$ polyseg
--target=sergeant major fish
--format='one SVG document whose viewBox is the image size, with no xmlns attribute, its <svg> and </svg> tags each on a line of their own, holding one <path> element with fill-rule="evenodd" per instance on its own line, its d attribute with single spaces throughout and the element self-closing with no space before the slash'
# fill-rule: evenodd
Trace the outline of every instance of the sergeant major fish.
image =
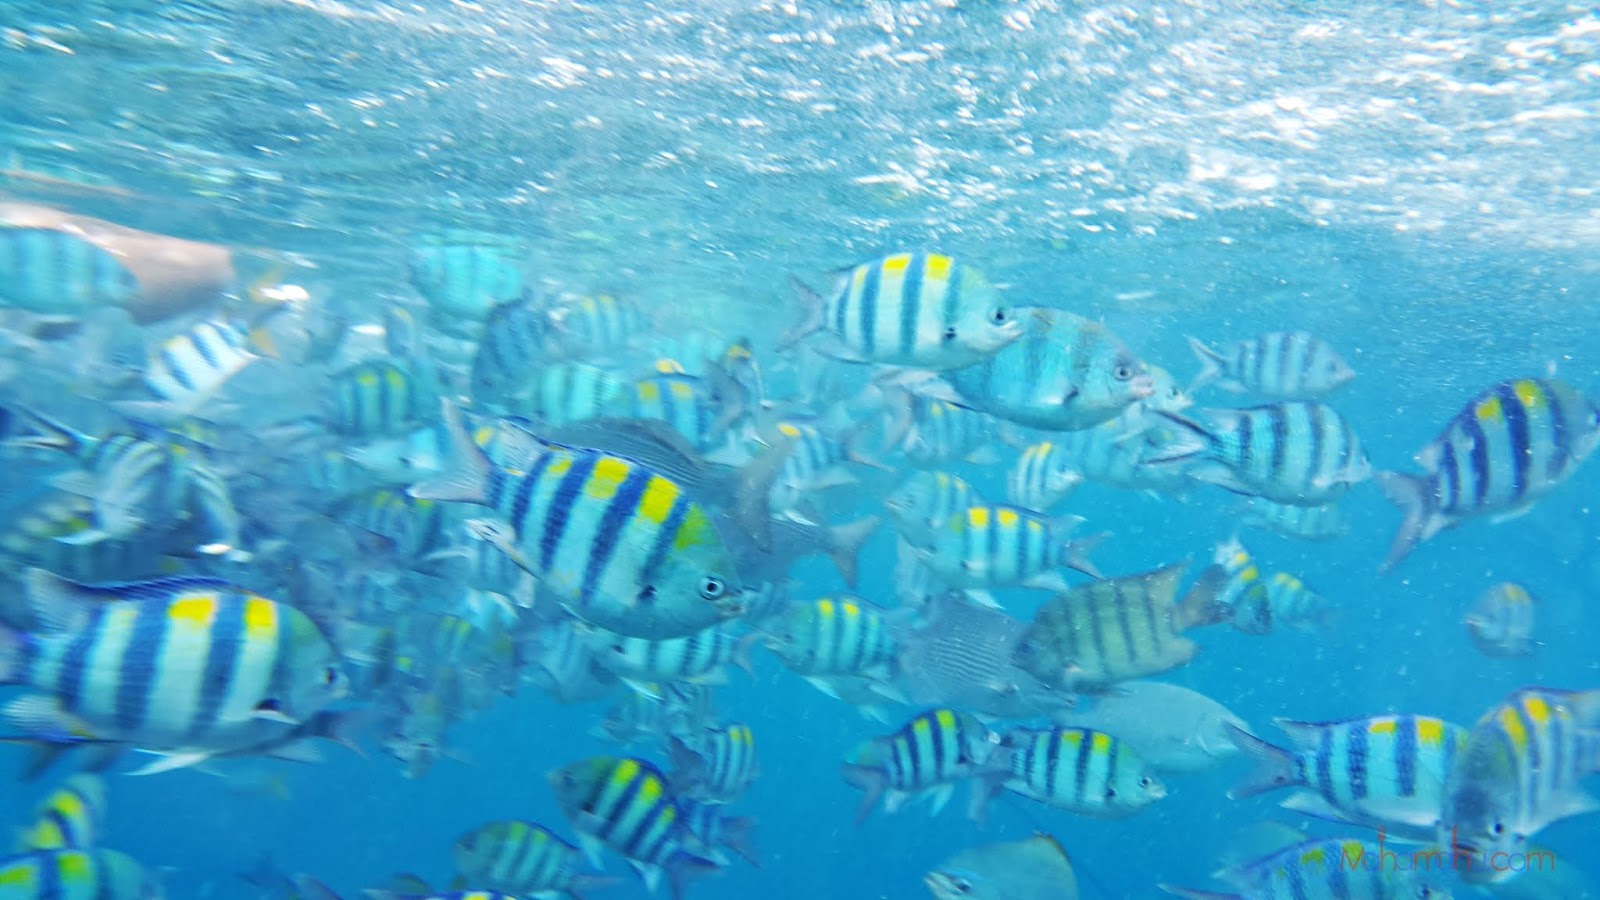
<svg viewBox="0 0 1600 900">
<path fill-rule="evenodd" d="M 1330 345 L 1305 331 L 1268 333 L 1232 344 L 1218 351 L 1191 337 L 1189 343 L 1203 368 L 1190 385 L 1190 392 L 1213 382 L 1234 393 L 1250 392 L 1277 399 L 1313 399 L 1334 391 L 1354 378 L 1356 374 Z"/>
</svg>

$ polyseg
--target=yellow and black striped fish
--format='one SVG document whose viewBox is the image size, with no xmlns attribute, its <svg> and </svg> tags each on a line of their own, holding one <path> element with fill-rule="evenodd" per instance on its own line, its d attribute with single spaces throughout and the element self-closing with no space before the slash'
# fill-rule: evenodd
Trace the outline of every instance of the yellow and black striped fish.
<svg viewBox="0 0 1600 900">
<path fill-rule="evenodd" d="M 579 864 L 582 857 L 580 850 L 537 823 L 518 820 L 505 820 L 488 823 L 462 836 L 455 842 L 453 854 L 457 870 L 466 883 L 516 896 L 571 893 L 580 886 Z"/>
<path fill-rule="evenodd" d="M 42 850 L 88 849 L 96 844 L 106 805 L 105 784 L 98 775 L 82 773 L 69 777 L 63 785 L 49 795 L 36 810 L 32 824 L 23 830 L 18 843 L 18 852 Z"/>
<path fill-rule="evenodd" d="M 8 900 L 158 900 L 162 895 L 160 887 L 139 863 L 127 855 L 114 850 L 96 849 L 88 850 L 66 849 L 62 850 L 39 850 L 0 859 L 0 896 Z"/>
</svg>

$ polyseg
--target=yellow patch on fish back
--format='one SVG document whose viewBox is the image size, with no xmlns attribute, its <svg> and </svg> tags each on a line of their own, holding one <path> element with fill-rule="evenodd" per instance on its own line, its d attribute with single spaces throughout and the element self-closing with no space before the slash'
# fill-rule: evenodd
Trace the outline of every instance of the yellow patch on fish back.
<svg viewBox="0 0 1600 900">
<path fill-rule="evenodd" d="M 674 538 L 673 547 L 674 551 L 683 551 L 710 543 L 714 531 L 709 517 L 697 506 L 692 506 L 684 518 Z"/>
<path fill-rule="evenodd" d="M 659 525 L 667 519 L 681 492 L 675 483 L 658 475 L 652 475 L 640 497 L 637 510 L 640 516 L 652 523 Z"/>
<path fill-rule="evenodd" d="M 685 374 L 685 370 L 681 363 L 676 360 L 668 358 L 657 359 L 655 366 L 656 371 L 662 374 L 676 374 L 680 375 Z"/>
<path fill-rule="evenodd" d="M 584 494 L 591 499 L 606 501 L 614 497 L 620 485 L 628 476 L 632 468 L 629 463 L 616 457 L 604 456 L 597 460 L 584 487 Z"/>
<path fill-rule="evenodd" d="M 1501 729 L 1516 748 L 1520 751 L 1526 748 L 1528 740 L 1528 734 L 1515 710 L 1509 707 L 1505 707 L 1498 711 L 1497 715 Z"/>
<path fill-rule="evenodd" d="M 1547 723 L 1551 714 L 1551 709 L 1548 703 L 1542 696 L 1531 694 L 1523 697 L 1522 706 L 1528 716 L 1536 725 L 1543 725 Z"/>
<path fill-rule="evenodd" d="M 663 792 L 663 786 L 658 778 L 648 775 L 641 780 L 636 798 L 648 804 L 653 804 L 659 799 Z"/>
<path fill-rule="evenodd" d="M 36 884 L 36 868 L 32 861 L 24 859 L 0 868 L 0 888 L 22 888 L 24 892 L 16 896 L 31 896 L 31 890 Z"/>
<path fill-rule="evenodd" d="M 1545 403 L 1545 394 L 1538 382 L 1526 379 L 1513 382 L 1512 390 L 1524 407 L 1529 410 L 1534 410 L 1542 407 Z"/>
<path fill-rule="evenodd" d="M 1001 509 L 996 512 L 996 518 L 999 525 L 1003 528 L 1015 528 L 1020 518 L 1018 514 L 1014 511 L 1009 509 Z"/>
<path fill-rule="evenodd" d="M 659 385 L 653 381 L 643 381 L 638 383 L 637 388 L 637 393 L 640 399 L 647 402 L 656 401 L 660 399 L 660 392 Z"/>
<path fill-rule="evenodd" d="M 925 736 L 931 733 L 932 729 L 932 724 L 927 717 L 918 717 L 912 724 L 913 733 L 919 736 Z"/>
<path fill-rule="evenodd" d="M 1392 718 L 1382 718 L 1370 722 L 1367 728 L 1368 733 L 1372 735 L 1392 735 L 1396 733 L 1398 724 L 1396 719 Z"/>
<path fill-rule="evenodd" d="M 1474 409 L 1474 413 L 1479 422 L 1492 423 L 1500 421 L 1503 417 L 1503 410 L 1501 402 L 1498 397 L 1491 397 L 1477 403 Z"/>
<path fill-rule="evenodd" d="M 398 392 L 404 389 L 405 385 L 405 380 L 403 374 L 397 369 L 390 368 L 385 371 L 385 376 L 389 387 L 393 390 Z"/>
<path fill-rule="evenodd" d="M 674 381 L 669 384 L 670 389 L 674 398 L 678 400 L 689 400 L 693 398 L 693 389 L 689 384 L 679 381 Z"/>
<path fill-rule="evenodd" d="M 835 612 L 835 606 L 832 600 L 823 599 L 817 602 L 818 613 L 825 619 L 831 619 Z"/>
<path fill-rule="evenodd" d="M 369 370 L 359 373 L 357 377 L 358 384 L 363 388 L 368 389 L 372 389 L 378 387 L 379 379 L 376 373 Z"/>
<path fill-rule="evenodd" d="M 252 597 L 245 602 L 244 619 L 247 639 L 260 640 L 272 640 L 277 634 L 279 612 L 277 604 L 264 598 Z"/>
<path fill-rule="evenodd" d="M 791 438 L 798 438 L 801 434 L 800 429 L 792 424 L 785 422 L 778 425 L 779 432 L 784 435 Z"/>
<path fill-rule="evenodd" d="M 924 283 L 929 284 L 948 280 L 953 267 L 953 261 L 951 257 L 941 254 L 928 254 L 924 268 Z"/>
<path fill-rule="evenodd" d="M 571 455 L 567 454 L 561 454 L 552 459 L 545 469 L 546 473 L 553 476 L 560 476 L 565 474 L 571 467 L 573 463 L 573 459 Z"/>
<path fill-rule="evenodd" d="M 955 715 L 951 710 L 945 709 L 940 709 L 935 713 L 935 717 L 941 729 L 946 731 L 953 730 L 956 725 Z"/>
<path fill-rule="evenodd" d="M 1256 566 L 1250 565 L 1240 572 L 1239 576 L 1241 580 L 1247 582 L 1256 580 L 1259 576 L 1259 571 Z"/>
<path fill-rule="evenodd" d="M 1299 861 L 1302 865 L 1320 865 L 1324 863 L 1326 859 L 1325 852 L 1322 847 L 1316 847 L 1306 851 L 1301 854 Z"/>
<path fill-rule="evenodd" d="M 990 519 L 990 510 L 986 507 L 970 507 L 967 512 L 967 521 L 970 526 L 976 528 L 984 528 L 988 527 Z"/>
<path fill-rule="evenodd" d="M 218 607 L 218 600 L 215 594 L 197 596 L 187 596 L 172 603 L 168 609 L 168 619 L 202 627 L 208 627 L 214 622 Z"/>
<path fill-rule="evenodd" d="M 847 617 L 854 617 L 859 616 L 861 610 L 857 604 L 849 601 L 844 601 L 841 605 L 842 610 Z"/>
<path fill-rule="evenodd" d="M 57 866 L 62 882 L 69 885 L 87 881 L 92 875 L 92 867 L 91 862 L 87 854 L 82 852 L 65 852 L 56 855 Z"/>
<path fill-rule="evenodd" d="M 881 265 L 882 274 L 886 276 L 903 274 L 909 266 L 912 258 L 911 254 L 897 254 L 885 258 Z"/>
<path fill-rule="evenodd" d="M 1100 754 L 1109 753 L 1111 745 L 1111 736 L 1102 732 L 1096 732 L 1092 734 L 1091 743 L 1091 749 L 1093 753 Z"/>
<path fill-rule="evenodd" d="M 618 762 L 612 771 L 609 780 L 612 785 L 618 787 L 624 787 L 630 784 L 638 775 L 640 771 L 640 766 L 638 762 L 632 759 L 624 758 Z"/>
</svg>

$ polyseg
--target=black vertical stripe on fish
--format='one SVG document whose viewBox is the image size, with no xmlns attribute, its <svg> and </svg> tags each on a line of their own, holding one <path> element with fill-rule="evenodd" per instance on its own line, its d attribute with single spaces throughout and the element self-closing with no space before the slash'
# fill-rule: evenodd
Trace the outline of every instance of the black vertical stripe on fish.
<svg viewBox="0 0 1600 900">
<path fill-rule="evenodd" d="M 1287 408 L 1282 405 L 1274 405 L 1267 408 L 1272 443 L 1270 477 L 1277 479 L 1284 477 L 1284 466 L 1290 435 Z"/>
<path fill-rule="evenodd" d="M 247 637 L 244 612 L 248 597 L 240 597 L 230 602 L 217 602 L 215 616 L 210 628 L 210 635 L 200 692 L 193 720 L 193 732 L 205 732 L 218 720 L 221 708 L 235 677 L 235 669 Z"/>
<path fill-rule="evenodd" d="M 667 516 L 662 523 L 640 573 L 644 580 L 653 580 L 662 567 L 682 525 L 692 509 L 692 503 L 680 490 L 674 499 Z"/>
<path fill-rule="evenodd" d="M 1461 479 L 1453 442 L 1446 439 L 1440 443 L 1438 468 L 1441 486 L 1446 488 L 1446 497 L 1436 498 L 1440 508 L 1446 512 L 1464 508 L 1461 497 Z"/>
<path fill-rule="evenodd" d="M 87 699 L 84 695 L 88 661 L 91 653 L 103 638 L 102 634 L 105 612 L 99 608 L 91 608 L 89 620 L 86 627 L 68 644 L 58 669 L 56 693 L 63 709 L 69 712 L 75 712 L 84 708 Z"/>
<path fill-rule="evenodd" d="M 1503 383 L 1497 390 L 1506 423 L 1512 460 L 1512 497 L 1519 499 L 1526 495 L 1528 487 L 1528 474 L 1531 463 L 1531 449 L 1529 423 L 1526 409 L 1509 383 Z"/>
<path fill-rule="evenodd" d="M 1470 463 L 1474 480 L 1475 495 L 1473 501 L 1473 506 L 1484 506 L 1488 500 L 1491 483 L 1490 462 L 1487 436 L 1474 411 L 1470 411 L 1463 417 L 1465 421 L 1465 430 L 1471 445 Z"/>
<path fill-rule="evenodd" d="M 1236 435 L 1237 445 L 1233 450 L 1229 464 L 1236 467 L 1243 466 L 1248 466 L 1255 453 L 1252 415 L 1245 413 L 1237 414 L 1237 426 Z"/>
<path fill-rule="evenodd" d="M 942 323 L 945 329 L 943 338 L 948 341 L 954 338 L 953 332 L 959 317 L 961 298 L 961 268 L 952 260 L 947 270 L 946 291 L 942 308 Z"/>
<path fill-rule="evenodd" d="M 1283 867 L 1283 871 L 1287 875 L 1292 900 L 1310 900 L 1304 874 L 1301 866 L 1292 864 Z M 1377 894 L 1373 896 L 1382 896 L 1382 894 Z"/>
<path fill-rule="evenodd" d="M 528 517 L 530 510 L 532 497 L 543 477 L 549 463 L 555 454 L 547 451 L 542 453 L 528 472 L 518 479 L 509 514 L 509 523 L 519 539 L 528 535 Z"/>
<path fill-rule="evenodd" d="M 1319 790 L 1325 797 L 1337 797 L 1337 788 L 1334 782 L 1332 769 L 1333 759 L 1333 729 L 1329 728 L 1320 729 L 1318 747 L 1316 752 L 1317 782 Z"/>
<path fill-rule="evenodd" d="M 1309 474 L 1314 480 L 1323 474 L 1333 472 L 1341 460 L 1342 453 L 1330 454 L 1325 466 L 1323 458 L 1325 450 L 1330 449 L 1325 440 L 1325 430 L 1326 424 L 1323 405 L 1316 403 L 1309 403 L 1304 406 L 1308 420 L 1310 445 L 1308 457 Z M 1334 434 L 1335 439 L 1342 439 L 1342 429 Z"/>
<path fill-rule="evenodd" d="M 1324 868 L 1328 873 L 1327 883 L 1333 900 L 1352 900 L 1351 887 L 1346 865 L 1342 860 L 1339 862 L 1325 863 Z M 1381 868 L 1382 862 L 1381 857 L 1377 867 Z M 1383 896 L 1379 894 L 1373 897 Z"/>
<path fill-rule="evenodd" d="M 1061 749 L 1063 742 L 1061 734 L 1053 731 L 1034 736 L 1033 740 L 1044 740 L 1048 745 L 1045 755 L 1044 778 L 1044 794 L 1048 797 L 1056 796 L 1058 776 L 1061 766 Z M 1030 784 L 1036 784 L 1035 778 L 1029 777 Z"/>
<path fill-rule="evenodd" d="M 991 508 L 984 528 L 985 542 L 981 559 L 984 569 L 993 576 L 999 560 L 999 542 L 1001 530 L 998 513 L 998 508 Z"/>
<path fill-rule="evenodd" d="M 1091 647 L 1094 657 L 1092 669 L 1104 669 L 1107 661 L 1106 647 L 1104 639 L 1102 617 L 1094 607 L 1084 609 L 1090 628 Z M 1120 595 L 1121 585 L 1114 583 L 1111 588 Z M 1102 586 L 1093 586 L 1091 590 L 1103 589 Z M 1084 604 L 1073 604 L 1079 606 Z"/>
<path fill-rule="evenodd" d="M 1419 751 L 1418 731 L 1419 723 L 1414 717 L 1407 716 L 1402 718 L 1396 731 L 1395 757 L 1397 790 L 1400 797 L 1409 798 L 1414 796 L 1416 788 L 1416 763 Z M 1447 733 L 1443 738 L 1447 743 L 1450 739 Z"/>
<path fill-rule="evenodd" d="M 1118 597 L 1114 608 L 1122 638 L 1131 658 L 1134 654 L 1135 639 L 1131 621 L 1131 613 L 1126 596 L 1119 591 Z"/>
<path fill-rule="evenodd" d="M 1079 739 L 1078 746 L 1078 751 L 1075 763 L 1074 793 L 1076 802 L 1080 805 L 1084 803 L 1088 786 L 1090 765 L 1092 761 L 1093 743 L 1092 734 L 1085 730 L 1078 730 Z"/>
<path fill-rule="evenodd" d="M 187 390 L 195 390 L 195 385 L 188 372 L 184 369 L 176 355 L 170 347 L 162 346 L 159 352 L 164 366 L 180 386 Z"/>
<path fill-rule="evenodd" d="M 1348 728 L 1346 754 L 1348 766 L 1348 773 L 1352 799 L 1363 800 L 1368 794 L 1368 748 L 1366 724 L 1358 722 Z"/>
<path fill-rule="evenodd" d="M 573 506 L 598 461 L 600 454 L 596 451 L 577 453 L 571 465 L 558 482 L 549 504 L 540 538 L 540 571 L 549 572 L 554 566 L 556 553 L 565 532 Z"/>
<path fill-rule="evenodd" d="M 149 702 L 160 699 L 152 697 L 152 683 L 166 652 L 166 637 L 170 631 L 166 605 L 153 602 L 147 602 L 139 605 L 127 644 L 118 665 L 114 720 L 118 728 L 125 732 L 135 732 L 144 722 Z"/>
<path fill-rule="evenodd" d="M 1540 729 L 1529 714 L 1523 700 L 1510 705 L 1520 725 L 1526 735 L 1527 761 L 1526 771 L 1530 773 L 1530 778 L 1536 779 L 1544 764 L 1543 755 L 1540 738 Z"/>
<path fill-rule="evenodd" d="M 874 353 L 876 338 L 875 319 L 878 314 L 878 307 L 883 267 L 881 263 L 869 266 L 858 300 L 857 315 L 857 324 L 860 331 L 860 343 L 865 355 L 870 356 Z"/>
<path fill-rule="evenodd" d="M 1552 452 L 1547 472 L 1547 478 L 1554 479 L 1559 478 L 1567 466 L 1570 455 L 1570 437 L 1568 427 L 1568 416 L 1558 391 L 1552 390 L 1543 382 L 1535 382 L 1544 400 L 1549 413 L 1550 421 Z"/>
<path fill-rule="evenodd" d="M 1108 743 L 1106 775 L 1104 781 L 1104 795 L 1106 799 L 1114 799 L 1114 787 L 1117 783 L 1117 773 L 1119 758 L 1119 744 L 1116 738 L 1112 737 Z"/>
<path fill-rule="evenodd" d="M 833 301 L 835 305 L 832 311 L 834 317 L 833 328 L 837 335 L 845 338 L 848 334 L 847 327 L 850 313 L 853 308 L 852 303 L 855 287 L 855 273 L 859 268 L 847 276 L 843 285 Z"/>
<path fill-rule="evenodd" d="M 218 369 L 219 363 L 215 351 L 211 346 L 207 337 L 212 333 L 212 329 L 202 325 L 190 331 L 190 339 L 203 361 L 213 370 Z"/>
<path fill-rule="evenodd" d="M 1036 539 L 1039 543 L 1039 559 L 1048 560 L 1048 547 L 1044 545 L 1046 536 L 1041 528 L 1037 534 L 1034 529 L 1027 527 L 1028 520 L 1019 518 L 1018 526 L 1015 530 L 1014 537 L 1015 550 L 1013 563 L 1016 576 L 1021 577 L 1029 571 L 1030 554 L 1035 544 Z"/>
<path fill-rule="evenodd" d="M 912 255 L 904 271 L 900 293 L 902 314 L 899 323 L 899 349 L 901 353 L 908 356 L 914 352 L 923 294 L 926 267 L 928 259 L 925 254 L 917 253 Z"/>
</svg>

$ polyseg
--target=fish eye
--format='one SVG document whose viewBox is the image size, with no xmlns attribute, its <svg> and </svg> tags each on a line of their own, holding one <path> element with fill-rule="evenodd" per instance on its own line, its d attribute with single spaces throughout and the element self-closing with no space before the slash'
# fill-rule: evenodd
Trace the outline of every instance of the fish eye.
<svg viewBox="0 0 1600 900">
<path fill-rule="evenodd" d="M 970 881 L 960 878 L 951 878 L 951 887 L 961 894 L 970 894 L 972 890 L 972 885 Z"/>
<path fill-rule="evenodd" d="M 1133 367 L 1127 364 L 1119 364 L 1113 371 L 1114 378 L 1119 381 L 1127 381 L 1133 378 L 1135 373 Z"/>
<path fill-rule="evenodd" d="M 945 329 L 943 336 L 944 341 L 948 342 L 956 339 L 957 335 L 956 329 L 952 326 Z"/>
<path fill-rule="evenodd" d="M 702 582 L 700 589 L 700 595 L 703 599 L 712 600 L 722 596 L 725 591 L 725 586 L 722 580 L 714 576 L 707 576 Z"/>
<path fill-rule="evenodd" d="M 323 678 L 324 684 L 330 687 L 334 686 L 339 682 L 340 676 L 340 671 L 335 667 L 329 666 L 324 669 Z"/>
<path fill-rule="evenodd" d="M 1105 793 L 1106 800 L 1115 800 L 1117 796 L 1117 791 L 1113 788 L 1108 788 Z"/>
<path fill-rule="evenodd" d="M 997 325 L 1004 324 L 1007 320 L 1007 314 L 1005 308 L 997 308 L 990 313 L 990 318 L 993 323 Z"/>
<path fill-rule="evenodd" d="M 1497 821 L 1491 826 L 1491 832 L 1495 837 L 1499 837 L 1503 835 L 1505 828 L 1504 823 Z"/>
<path fill-rule="evenodd" d="M 1140 787 L 1148 788 L 1153 786 L 1153 781 L 1149 776 L 1145 776 L 1140 779 L 1139 783 Z"/>
</svg>

